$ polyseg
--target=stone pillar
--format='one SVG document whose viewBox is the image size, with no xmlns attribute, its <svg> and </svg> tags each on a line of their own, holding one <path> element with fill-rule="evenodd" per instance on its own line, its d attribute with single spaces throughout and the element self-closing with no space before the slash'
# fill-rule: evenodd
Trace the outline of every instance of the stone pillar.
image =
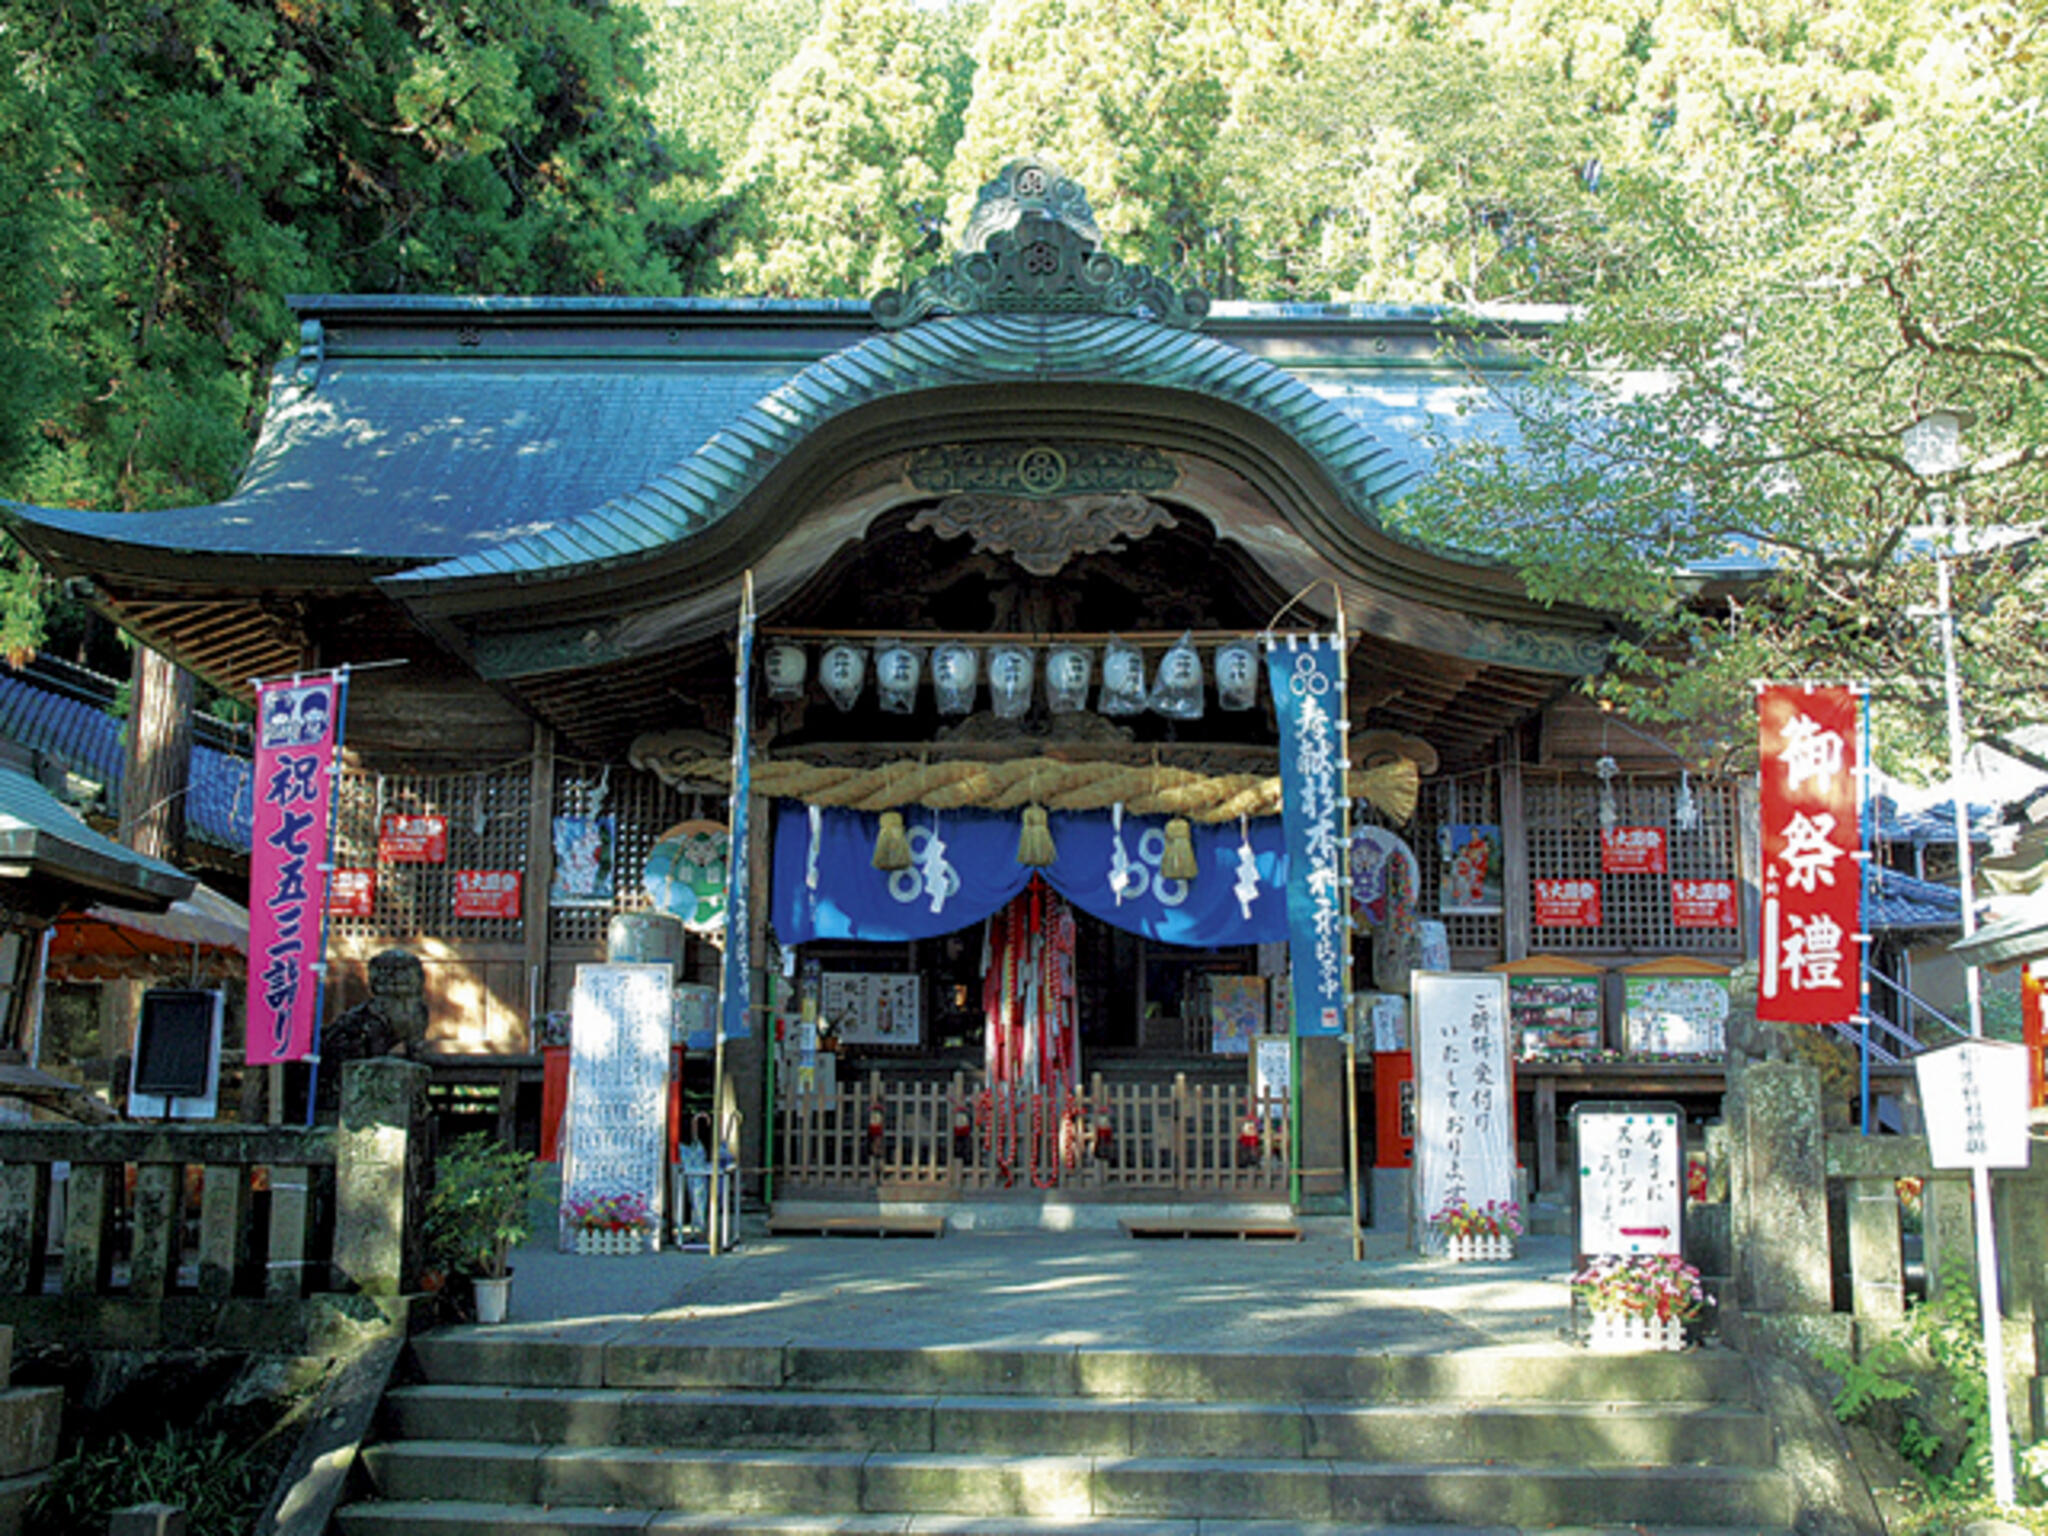
<svg viewBox="0 0 2048 1536">
<path fill-rule="evenodd" d="M 379 1057 L 348 1063 L 343 1069 L 336 1186 L 335 1284 L 376 1297 L 393 1297 L 417 1288 L 421 1249 L 419 1230 L 429 1069 L 399 1058 Z"/>
<path fill-rule="evenodd" d="M 1304 1211 L 1329 1213 L 1338 1210 L 1348 1187 L 1346 1136 L 1344 1042 L 1338 1037 L 1305 1037 L 1300 1041 L 1299 1058 L 1300 1083 L 1299 1102 L 1300 1121 L 1301 1199 Z"/>
<path fill-rule="evenodd" d="M 1768 1062 L 1751 1065 L 1737 1075 L 1725 1102 L 1731 1133 L 1730 1175 L 1735 1275 L 1739 1304 L 1756 1312 L 1825 1313 L 1832 1309 L 1826 1186 L 1825 1141 L 1818 1074 L 1813 1068 L 1791 1063 Z"/>
</svg>

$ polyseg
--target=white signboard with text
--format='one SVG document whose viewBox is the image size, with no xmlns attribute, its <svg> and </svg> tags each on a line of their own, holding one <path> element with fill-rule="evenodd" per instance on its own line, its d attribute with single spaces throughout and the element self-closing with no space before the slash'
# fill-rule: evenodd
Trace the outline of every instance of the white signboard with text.
<svg viewBox="0 0 2048 1536">
<path fill-rule="evenodd" d="M 643 1197 L 659 1231 L 663 1202 L 669 1072 L 674 1005 L 671 963 L 587 964 L 577 966 L 571 1013 L 571 1067 L 562 1176 L 562 1241 L 567 1247 L 576 1241 L 568 1210 L 578 1201 L 637 1194 Z"/>
<path fill-rule="evenodd" d="M 1930 1160 L 1935 1168 L 2014 1168 L 2027 1166 L 2029 1158 L 2028 1068 L 2024 1046 L 2006 1042 L 1971 1039 L 1923 1052 L 1914 1062 L 1926 1125 Z"/>
<path fill-rule="evenodd" d="M 1575 1251 L 1582 1259 L 1594 1256 L 1678 1255 L 1682 1253 L 1685 1178 L 1684 1117 L 1676 1103 L 1634 1102 L 1587 1102 L 1574 1106 L 1571 1115 L 1575 1170 Z"/>
<path fill-rule="evenodd" d="M 1505 975 L 1418 971 L 1412 978 L 1411 1032 L 1417 1107 L 1414 1155 L 1416 1218 L 1422 1223 L 1449 1206 L 1465 1203 L 1482 1208 L 1490 1201 L 1507 1202 L 1514 1200 L 1513 1088 L 1508 1049 L 1508 989 Z"/>
</svg>

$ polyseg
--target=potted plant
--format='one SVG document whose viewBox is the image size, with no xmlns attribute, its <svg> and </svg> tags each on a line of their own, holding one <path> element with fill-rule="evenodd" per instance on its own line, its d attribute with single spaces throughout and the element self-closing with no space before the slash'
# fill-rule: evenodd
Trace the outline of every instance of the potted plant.
<svg viewBox="0 0 2048 1536">
<path fill-rule="evenodd" d="M 1430 1218 L 1429 1226 L 1442 1242 L 1447 1256 L 1454 1262 L 1511 1259 L 1514 1255 L 1514 1241 L 1523 1231 L 1519 1207 L 1514 1201 L 1490 1200 L 1480 1207 L 1463 1200 L 1449 1202 Z"/>
<path fill-rule="evenodd" d="M 454 1140 L 435 1160 L 433 1187 L 426 1199 L 424 1230 L 429 1264 L 448 1275 L 465 1277 L 474 1289 L 479 1322 L 502 1322 L 507 1308 L 510 1282 L 509 1249 L 531 1235 L 528 1210 L 533 1155 L 505 1145 L 486 1133 L 477 1133 Z"/>
<path fill-rule="evenodd" d="M 1698 1269 L 1675 1255 L 1598 1256 L 1571 1278 L 1573 1299 L 1586 1307 L 1590 1320 L 1588 1343 L 1595 1350 L 1678 1349 L 1684 1346 L 1686 1324 L 1702 1315 L 1709 1303 Z"/>
<path fill-rule="evenodd" d="M 619 1255 L 643 1252 L 654 1223 L 647 1196 L 638 1190 L 619 1193 L 579 1197 L 567 1201 L 566 1214 L 577 1254 Z"/>
</svg>

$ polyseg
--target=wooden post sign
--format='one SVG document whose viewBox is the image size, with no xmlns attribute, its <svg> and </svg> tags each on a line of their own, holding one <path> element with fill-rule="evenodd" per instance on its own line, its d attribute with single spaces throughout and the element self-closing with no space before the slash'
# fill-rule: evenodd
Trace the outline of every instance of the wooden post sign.
<svg viewBox="0 0 2048 1536">
<path fill-rule="evenodd" d="M 670 1044 L 673 1015 L 672 965 L 665 963 L 578 965 L 572 1001 L 570 1084 L 562 1181 L 561 1244 L 573 1250 L 577 1238 L 569 1210 L 579 1201 L 635 1194 L 642 1196 L 655 1222 L 653 1244 L 657 1247 L 662 1217 Z"/>
<path fill-rule="evenodd" d="M 1413 1057 L 1418 1109 L 1414 1158 L 1416 1218 L 1424 1223 L 1447 1207 L 1465 1202 L 1475 1206 L 1514 1200 L 1513 1086 L 1507 1048 L 1508 1012 L 1507 978 L 1503 975 L 1417 972 L 1412 981 Z"/>
<path fill-rule="evenodd" d="M 1681 1108 L 1673 1103 L 1634 1101 L 1630 1102 L 1581 1102 L 1571 1111 L 1575 1180 L 1574 1247 L 1580 1263 L 1595 1256 L 1682 1255 L 1685 1180 L 1684 1123 Z"/>
</svg>

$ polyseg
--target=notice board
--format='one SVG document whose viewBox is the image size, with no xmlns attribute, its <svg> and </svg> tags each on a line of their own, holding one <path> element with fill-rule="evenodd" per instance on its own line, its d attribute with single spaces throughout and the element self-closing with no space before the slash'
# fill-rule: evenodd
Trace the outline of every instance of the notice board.
<svg viewBox="0 0 2048 1536">
<path fill-rule="evenodd" d="M 1513 1084 L 1507 1050 L 1508 1010 L 1507 977 L 1497 974 L 1417 972 L 1412 983 L 1412 1031 L 1417 1110 L 1415 1153 L 1415 1218 L 1423 1223 L 1447 1206 L 1463 1202 L 1477 1206 L 1514 1200 Z"/>
<path fill-rule="evenodd" d="M 1589 1101 L 1574 1106 L 1571 1116 L 1575 1178 L 1575 1251 L 1580 1257 L 1682 1254 L 1685 1180 L 1684 1119 L 1676 1103 L 1643 1101 Z"/>
<path fill-rule="evenodd" d="M 562 1180 L 561 1240 L 566 1249 L 576 1240 L 567 1211 L 575 1201 L 632 1194 L 643 1196 L 659 1230 L 663 1205 L 671 1036 L 674 1013 L 672 965 L 665 963 L 578 965 L 571 1011 L 571 1066 Z"/>
</svg>

